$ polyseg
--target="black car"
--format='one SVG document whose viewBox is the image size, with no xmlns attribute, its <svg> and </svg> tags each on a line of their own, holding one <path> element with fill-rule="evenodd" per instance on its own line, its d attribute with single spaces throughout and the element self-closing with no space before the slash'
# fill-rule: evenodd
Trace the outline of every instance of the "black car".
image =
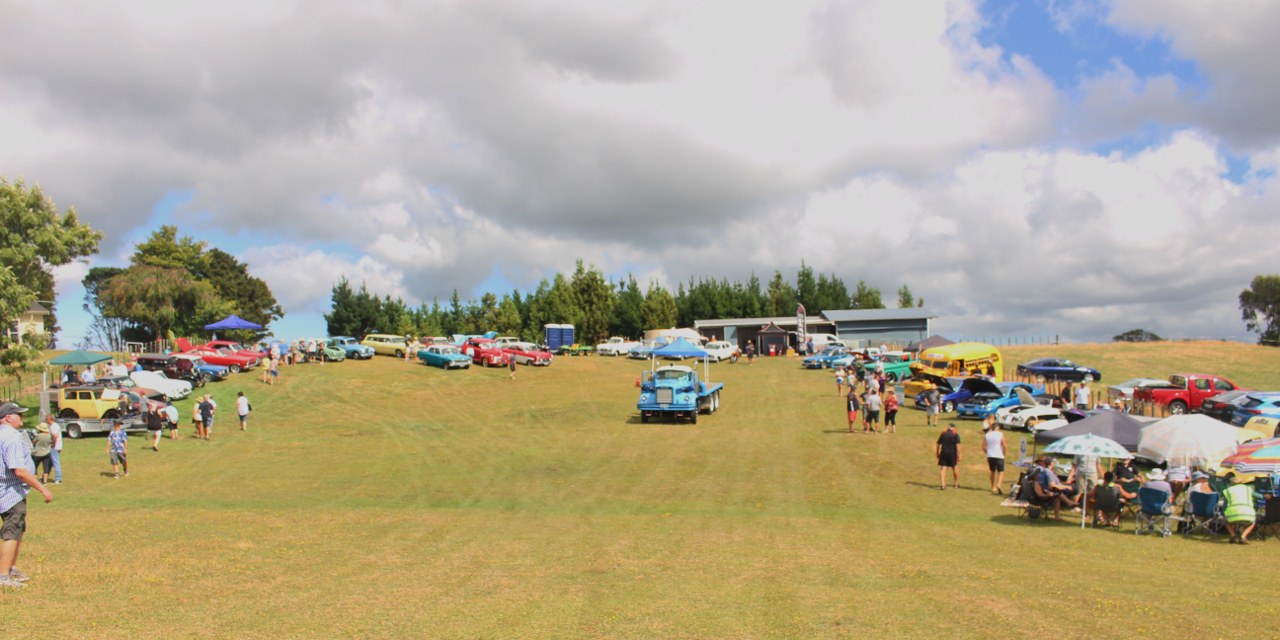
<svg viewBox="0 0 1280 640">
<path fill-rule="evenodd" d="M 1227 423 L 1231 423 L 1234 412 L 1238 405 L 1248 400 L 1249 391 L 1235 390 L 1217 394 L 1203 400 L 1200 411 L 1208 416 Z"/>
<path fill-rule="evenodd" d="M 208 377 L 197 368 L 192 360 L 178 357 L 168 354 L 159 353 L 157 354 L 140 354 L 137 359 L 138 364 L 145 370 L 159 372 L 171 379 L 188 381 L 196 388 L 203 387 Z"/>
</svg>

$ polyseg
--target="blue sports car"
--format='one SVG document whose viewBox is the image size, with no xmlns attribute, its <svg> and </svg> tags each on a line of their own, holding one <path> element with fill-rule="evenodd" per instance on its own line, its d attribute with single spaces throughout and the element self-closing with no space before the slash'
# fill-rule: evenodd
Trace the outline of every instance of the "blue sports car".
<svg viewBox="0 0 1280 640">
<path fill-rule="evenodd" d="M 1016 390 L 1023 389 L 1033 395 L 1044 392 L 1043 386 L 1017 382 L 1003 382 L 997 383 L 981 378 L 970 378 L 964 382 L 964 387 L 972 392 L 971 396 L 957 405 L 957 416 L 963 418 L 972 418 L 983 419 L 990 415 L 994 415 L 1001 408 L 1014 406 L 1020 403 Z"/>
<path fill-rule="evenodd" d="M 1101 381 L 1101 373 L 1095 369 L 1079 365 L 1069 360 L 1057 358 L 1042 358 L 1018 365 L 1017 370 L 1018 375 L 1028 377 L 1043 377 L 1048 380 L 1084 381 L 1087 377 L 1090 381 Z"/>
</svg>

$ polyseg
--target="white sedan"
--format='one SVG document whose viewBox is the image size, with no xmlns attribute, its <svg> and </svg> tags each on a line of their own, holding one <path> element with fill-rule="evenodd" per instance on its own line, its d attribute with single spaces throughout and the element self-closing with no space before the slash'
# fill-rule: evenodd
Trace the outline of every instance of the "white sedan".
<svg viewBox="0 0 1280 640">
<path fill-rule="evenodd" d="M 183 380 L 173 380 L 155 371 L 135 371 L 130 373 L 130 377 L 139 385 L 157 390 L 172 399 L 182 399 L 190 396 L 192 389 L 191 383 Z"/>
<path fill-rule="evenodd" d="M 611 337 L 606 342 L 598 344 L 595 349 L 597 355 L 621 356 L 625 356 L 629 354 L 632 349 L 643 344 L 639 342 L 627 340 L 620 337 Z"/>
<path fill-rule="evenodd" d="M 709 361 L 717 362 L 732 358 L 738 351 L 737 346 L 727 341 L 711 341 L 703 345 L 702 349 L 707 352 Z"/>
</svg>

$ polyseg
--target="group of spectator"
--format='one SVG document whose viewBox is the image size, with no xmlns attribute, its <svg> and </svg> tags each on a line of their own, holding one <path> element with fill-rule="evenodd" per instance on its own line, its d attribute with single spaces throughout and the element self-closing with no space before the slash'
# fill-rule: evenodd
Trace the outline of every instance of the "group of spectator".
<svg viewBox="0 0 1280 640">
<path fill-rule="evenodd" d="M 900 407 L 900 401 L 893 386 L 884 375 L 883 371 L 877 371 L 874 367 L 863 369 L 863 375 L 858 375 L 856 359 L 854 364 L 835 368 L 838 395 L 843 395 L 846 401 L 846 408 L 849 432 L 855 432 L 855 425 L 861 416 L 862 433 L 880 433 L 881 416 L 883 412 L 883 432 L 888 433 L 896 433 L 896 417 Z"/>
</svg>

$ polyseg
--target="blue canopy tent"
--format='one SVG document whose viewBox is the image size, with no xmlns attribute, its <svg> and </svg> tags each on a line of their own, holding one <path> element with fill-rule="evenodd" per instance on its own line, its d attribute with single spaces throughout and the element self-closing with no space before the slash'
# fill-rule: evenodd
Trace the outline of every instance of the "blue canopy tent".
<svg viewBox="0 0 1280 640">
<path fill-rule="evenodd" d="M 262 325 L 250 322 L 233 314 L 215 323 L 205 325 L 204 329 L 208 331 L 233 330 L 263 330 Z"/>
</svg>

